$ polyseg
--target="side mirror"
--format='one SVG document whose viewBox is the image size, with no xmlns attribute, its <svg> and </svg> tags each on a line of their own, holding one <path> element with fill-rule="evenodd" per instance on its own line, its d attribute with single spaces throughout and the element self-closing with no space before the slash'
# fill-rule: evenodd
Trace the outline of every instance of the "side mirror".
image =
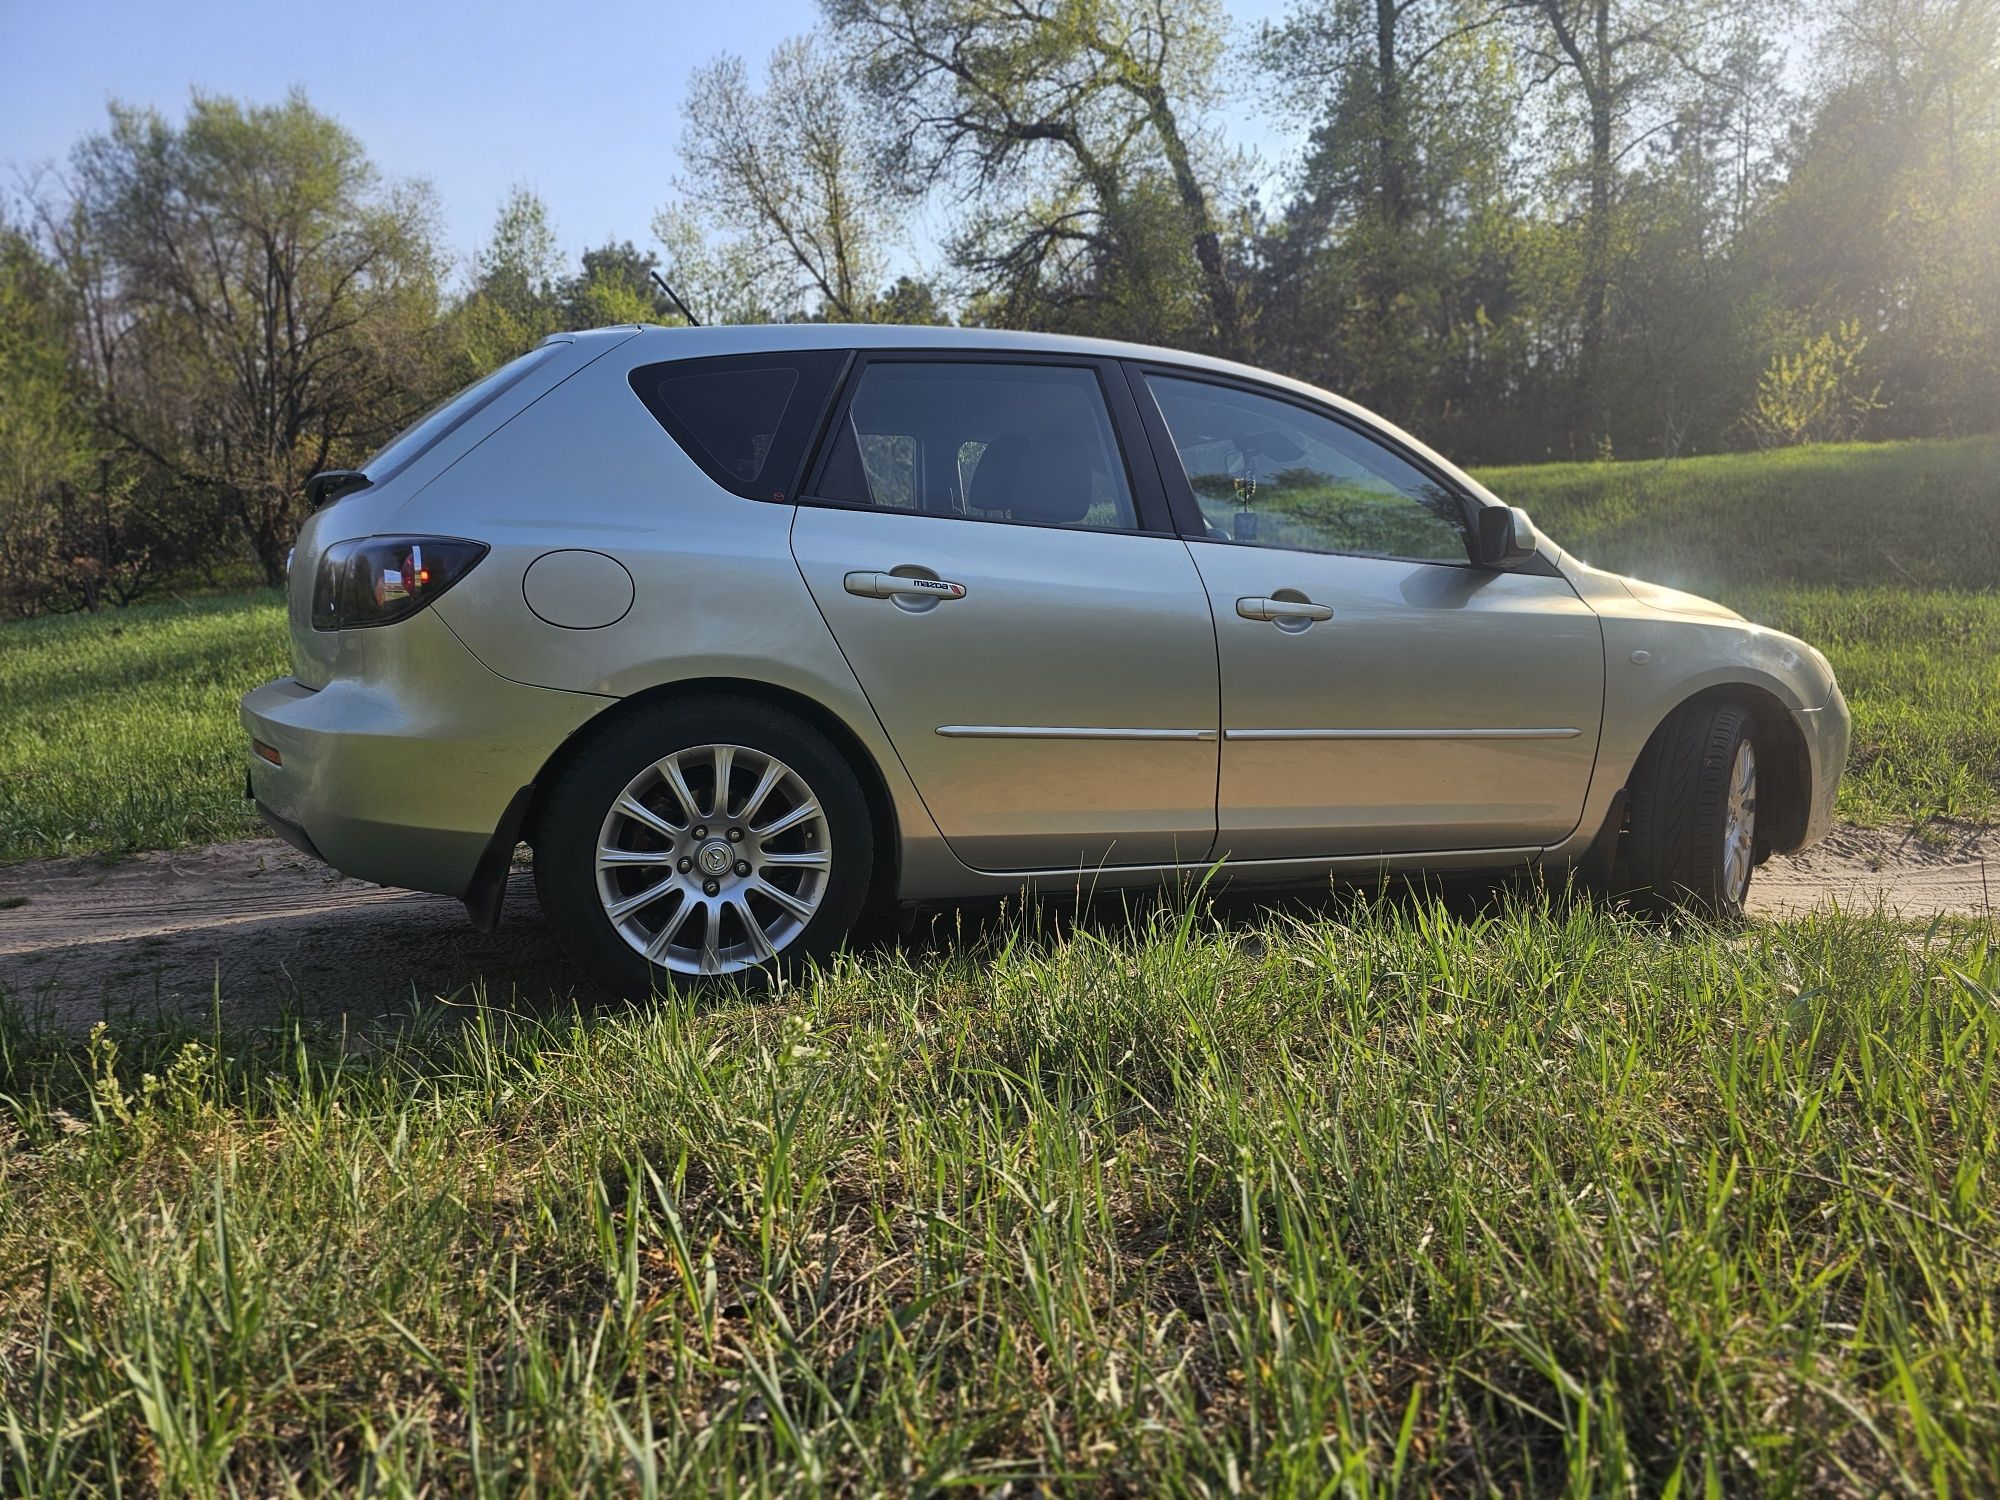
<svg viewBox="0 0 2000 1500">
<path fill-rule="evenodd" d="M 1477 517 L 1476 543 L 1479 566 L 1503 570 L 1515 566 L 1536 553 L 1538 534 L 1526 511 L 1518 507 L 1489 507 L 1481 509 Z"/>
</svg>

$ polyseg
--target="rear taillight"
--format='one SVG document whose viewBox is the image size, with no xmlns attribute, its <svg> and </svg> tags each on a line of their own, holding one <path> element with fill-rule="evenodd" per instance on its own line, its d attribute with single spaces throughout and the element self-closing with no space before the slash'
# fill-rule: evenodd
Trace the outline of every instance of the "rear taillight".
<svg viewBox="0 0 2000 1500">
<path fill-rule="evenodd" d="M 312 612 L 313 627 L 321 632 L 392 624 L 421 610 L 468 573 L 490 551 L 486 544 L 461 539 L 405 536 L 364 538 L 330 545 L 321 555 L 315 578 Z"/>
</svg>

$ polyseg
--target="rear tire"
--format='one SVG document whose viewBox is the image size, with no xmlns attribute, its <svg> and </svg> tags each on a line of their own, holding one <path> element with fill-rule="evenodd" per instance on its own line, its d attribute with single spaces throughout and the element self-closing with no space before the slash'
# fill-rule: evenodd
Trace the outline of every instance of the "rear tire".
<svg viewBox="0 0 2000 1500">
<path fill-rule="evenodd" d="M 1695 702 L 1676 709 L 1657 730 L 1634 766 L 1629 785 L 1629 815 L 1621 864 L 1625 897 L 1641 908 L 1658 914 L 1677 907 L 1710 917 L 1733 920 L 1743 914 L 1756 854 L 1757 759 L 1751 711 L 1736 703 Z"/>
<path fill-rule="evenodd" d="M 659 704 L 608 724 L 564 769 L 540 816 L 534 842 L 537 892 L 557 935 L 576 963 L 605 988 L 631 998 L 710 979 L 758 988 L 832 954 L 847 937 L 870 887 L 875 841 L 865 798 L 853 769 L 821 733 L 792 715 L 755 700 L 711 697 Z"/>
</svg>

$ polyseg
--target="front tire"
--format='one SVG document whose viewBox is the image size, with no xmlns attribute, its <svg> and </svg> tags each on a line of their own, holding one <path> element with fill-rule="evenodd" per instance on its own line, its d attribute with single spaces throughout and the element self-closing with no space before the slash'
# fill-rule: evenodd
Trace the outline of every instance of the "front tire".
<svg viewBox="0 0 2000 1500">
<path fill-rule="evenodd" d="M 1660 726 L 1635 765 L 1629 785 L 1629 817 L 1622 860 L 1627 897 L 1646 910 L 1661 912 L 1677 907 L 1712 917 L 1732 920 L 1743 915 L 1757 850 L 1757 758 L 1751 711 L 1737 703 L 1697 702 L 1681 706 Z"/>
<path fill-rule="evenodd" d="M 657 705 L 612 723 L 565 768 L 543 811 L 535 840 L 537 895 L 566 950 L 591 977 L 615 993 L 635 998 L 707 978 L 761 985 L 833 953 L 853 926 L 869 888 L 874 860 L 873 833 L 865 799 L 853 770 L 820 732 L 794 716 L 753 699 L 705 698 Z"/>
</svg>

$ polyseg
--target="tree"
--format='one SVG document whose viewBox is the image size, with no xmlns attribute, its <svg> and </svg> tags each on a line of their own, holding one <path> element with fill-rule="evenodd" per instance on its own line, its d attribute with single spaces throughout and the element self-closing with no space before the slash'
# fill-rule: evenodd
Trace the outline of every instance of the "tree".
<svg viewBox="0 0 2000 1500">
<path fill-rule="evenodd" d="M 1854 319 L 1819 334 L 1794 353 L 1774 355 L 1759 382 L 1756 398 L 1745 421 L 1760 446 L 1770 447 L 1802 443 L 1851 441 L 1859 436 L 1864 420 L 1879 407 L 1880 382 L 1870 385 L 1863 376 L 1861 358 L 1869 342 Z"/>
<path fill-rule="evenodd" d="M 1735 428 L 1744 396 L 1766 352 L 1758 312 L 1763 288 L 1748 234 L 1766 209 L 1776 156 L 1776 127 L 1788 112 L 1789 98 L 1772 41 L 1754 27 L 1743 27 L 1732 37 L 1718 37 L 1708 62 L 1674 91 L 1673 112 L 1635 153 L 1633 165 L 1620 175 L 1615 286 L 1593 402 L 1603 434 L 1617 433 L 1621 447 L 1672 456 L 1741 440 Z"/>
<path fill-rule="evenodd" d="M 531 189 L 516 185 L 500 208 L 491 236 L 475 257 L 473 286 L 453 314 L 455 359 L 450 384 L 463 384 L 500 366 L 567 325 L 562 286 L 564 263 L 546 205 Z"/>
<path fill-rule="evenodd" d="M 786 41 L 771 54 L 761 92 L 753 86 L 744 61 L 728 54 L 694 71 L 683 113 L 682 153 L 689 177 L 679 186 L 684 200 L 699 206 L 700 218 L 721 228 L 744 275 L 759 286 L 759 300 L 784 308 L 816 302 L 819 315 L 837 321 L 865 321 L 884 270 L 889 221 L 881 187 L 871 179 L 870 154 L 860 113 L 823 45 L 811 36 Z"/>
<path fill-rule="evenodd" d="M 1007 319 L 1043 306 L 1059 313 L 1083 307 L 1160 337 L 1157 321 L 1185 280 L 1198 287 L 1201 307 L 1178 336 L 1232 353 L 1244 350 L 1246 337 L 1198 122 L 1209 102 L 1222 48 L 1220 25 L 1211 4 L 1099 0 L 826 0 L 827 12 L 850 49 L 886 128 L 883 155 L 888 174 L 918 193 L 945 188 L 974 211 L 954 250 L 986 308 Z"/>
<path fill-rule="evenodd" d="M 113 107 L 109 132 L 86 141 L 74 154 L 73 204 L 44 218 L 84 298 L 85 347 L 108 429 L 151 469 L 153 484 L 212 499 L 236 522 L 268 579 L 277 583 L 303 506 L 303 481 L 316 470 L 357 459 L 410 415 L 412 393 L 424 391 L 439 301 L 430 198 L 421 187 L 384 185 L 354 137 L 295 93 L 276 106 L 252 106 L 198 93 L 178 128 L 154 112 Z"/>
<path fill-rule="evenodd" d="M 917 326 L 945 326 L 951 322 L 935 288 L 927 281 L 903 274 L 876 299 L 875 310 L 879 321 L 895 324 Z"/>
<path fill-rule="evenodd" d="M 1308 145 L 1283 227 L 1268 248 L 1260 290 L 1266 351 L 1403 419 L 1439 422 L 1464 405 L 1467 385 L 1502 379 L 1479 340 L 1508 302 L 1504 218 L 1515 209 L 1511 57 L 1495 32 L 1496 11 L 1484 0 L 1338 0 L 1301 4 L 1259 40 L 1258 56 L 1287 86 L 1288 114 L 1306 131 Z"/>
<path fill-rule="evenodd" d="M 500 209 L 491 238 L 478 255 L 475 295 L 489 299 L 522 323 L 540 322 L 554 303 L 564 264 L 545 203 L 528 188 L 516 186 Z"/>
<path fill-rule="evenodd" d="M 1889 408 L 1873 428 L 1884 436 L 1989 431 L 2000 425 L 2000 5 L 1993 0 L 1873 0 L 1836 9 L 1822 44 L 1815 82 L 1820 105 L 1790 145 L 1786 176 L 1753 247 L 1769 290 L 1769 351 L 1789 354 L 1826 329 L 1855 318 L 1869 339 L 1869 365 Z"/>
<path fill-rule="evenodd" d="M 30 614 L 71 589 L 65 586 L 80 572 L 95 572 L 78 564 L 63 501 L 87 482 L 92 456 L 88 423 L 69 365 L 69 341 L 75 315 L 58 269 L 43 257 L 27 234 L 0 218 L 0 607 L 11 613 Z"/>
<path fill-rule="evenodd" d="M 1675 85 L 1714 74 L 1718 67 L 1714 48 L 1757 0 L 1507 0 L 1520 25 L 1519 40 L 1537 82 L 1557 90 L 1551 187 L 1562 195 L 1566 179 L 1581 180 L 1581 240 L 1577 250 L 1572 430 L 1597 446 L 1608 442 L 1606 348 L 1610 333 L 1612 292 L 1622 248 L 1618 238 L 1619 191 L 1625 161 L 1646 141 L 1669 126 L 1675 114 Z M 1567 144 L 1581 127 L 1581 151 Z"/>
<path fill-rule="evenodd" d="M 558 295 L 566 327 L 589 328 L 626 323 L 680 323 L 680 315 L 660 292 L 652 278 L 659 266 L 658 254 L 640 251 L 630 240 L 606 244 L 583 252 L 580 271 L 563 282 Z"/>
<path fill-rule="evenodd" d="M 791 298 L 797 286 L 787 278 L 781 283 L 768 273 L 765 261 L 736 237 L 711 235 L 707 217 L 686 203 L 672 203 L 658 210 L 651 227 L 662 254 L 662 273 L 699 323 L 748 324 L 803 320 L 807 311 Z M 771 300 L 775 290 L 781 290 L 788 300 L 782 303 Z"/>
</svg>

